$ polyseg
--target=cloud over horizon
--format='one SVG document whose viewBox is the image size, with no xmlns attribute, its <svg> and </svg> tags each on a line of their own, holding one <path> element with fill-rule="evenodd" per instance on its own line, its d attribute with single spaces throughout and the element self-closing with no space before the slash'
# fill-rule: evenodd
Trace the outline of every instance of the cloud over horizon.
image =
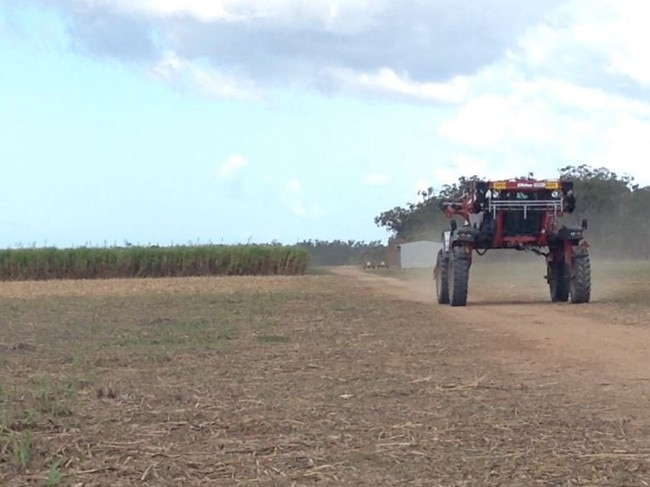
<svg viewBox="0 0 650 487">
<path fill-rule="evenodd" d="M 229 157 L 225 162 L 220 165 L 217 171 L 217 177 L 221 179 L 227 179 L 233 177 L 239 170 L 248 165 L 248 162 L 244 156 L 238 154 L 234 154 Z"/>
<path fill-rule="evenodd" d="M 379 186 L 386 185 L 390 183 L 391 179 L 387 174 L 374 172 L 366 175 L 362 178 L 362 184 L 369 186 Z"/>
<path fill-rule="evenodd" d="M 448 0 L 429 1 L 418 0 L 275 0 L 264 2 L 253 0 L 166 0 L 25 0 L 29 3 L 62 12 L 71 46 L 80 52 L 148 66 L 153 69 L 173 57 L 178 70 L 196 74 L 196 62 L 204 68 L 199 73 L 212 72 L 230 85 L 242 84 L 259 89 L 288 85 L 328 91 L 366 90 L 371 93 L 393 94 L 435 101 L 457 100 L 464 92 L 463 78 L 500 59 L 530 27 L 547 20 L 561 0 L 532 0 L 524 3 L 505 0 L 490 0 L 469 4 Z M 207 90 L 203 94 L 228 97 L 234 90 Z"/>
<path fill-rule="evenodd" d="M 320 207 L 316 205 L 309 204 L 306 200 L 303 184 L 300 180 L 294 178 L 285 182 L 281 199 L 284 206 L 290 211 L 292 215 L 301 218 L 317 218 L 322 216 L 322 211 Z"/>
<path fill-rule="evenodd" d="M 466 92 L 469 78 L 506 59 L 515 60 L 516 70 L 524 77 L 542 77 L 629 94 L 647 93 L 650 88 L 650 56 L 643 42 L 649 15 L 638 10 L 638 4 L 631 0 L 532 0 L 525 2 L 498 0 L 464 3 L 453 0 L 271 0 L 263 2 L 256 0 L 26 0 L 1 6 L 7 13 L 29 5 L 60 13 L 70 46 L 80 53 L 142 65 L 160 74 L 164 68 L 167 82 L 185 74 L 191 86 L 206 96 L 245 98 L 274 87 L 299 86 L 330 92 L 368 93 L 374 95 L 395 95 L 435 102 L 458 102 Z"/>
</svg>

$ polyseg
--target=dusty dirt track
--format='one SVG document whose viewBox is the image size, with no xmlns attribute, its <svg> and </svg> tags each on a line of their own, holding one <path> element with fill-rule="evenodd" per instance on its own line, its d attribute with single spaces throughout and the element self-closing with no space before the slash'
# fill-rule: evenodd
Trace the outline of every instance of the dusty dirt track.
<svg viewBox="0 0 650 487">
<path fill-rule="evenodd" d="M 549 303 L 544 285 L 527 286 L 525 282 L 499 288 L 497 272 L 494 277 L 470 286 L 470 299 L 467 307 L 455 308 L 433 304 L 434 322 L 457 326 L 457 334 L 474 343 L 474 353 L 481 357 L 486 376 L 505 374 L 538 388 L 548 386 L 555 392 L 545 400 L 552 402 L 551 413 L 561 418 L 568 408 L 552 396 L 559 393 L 583 414 L 584 422 L 575 417 L 576 410 L 568 414 L 579 424 L 570 428 L 584 429 L 585 436 L 600 429 L 596 424 L 588 424 L 593 415 L 620 422 L 623 444 L 609 452 L 583 453 L 579 458 L 601 458 L 610 460 L 619 468 L 634 473 L 630 476 L 597 476 L 589 480 L 567 476 L 563 481 L 537 478 L 535 484 L 547 485 L 650 485 L 650 339 L 650 306 L 612 300 L 609 296 L 627 292 L 647 292 L 650 288 L 647 281 L 639 283 L 614 280 L 595 293 L 590 304 Z M 356 281 L 368 291 L 401 300 L 432 305 L 435 290 L 431 279 L 408 280 L 362 272 L 354 268 L 341 267 L 333 270 L 336 274 Z M 564 436 L 556 431 L 558 450 L 555 455 L 561 458 L 562 445 L 567 446 Z M 642 467 L 625 463 L 630 459 L 641 460 Z M 512 478 L 507 481 L 512 485 L 518 483 Z"/>
<path fill-rule="evenodd" d="M 594 377 L 607 377 L 650 382 L 650 314 L 646 310 L 618 323 L 614 319 L 623 314 L 619 306 L 608 306 L 603 298 L 596 295 L 592 303 L 586 305 L 556 304 L 545 301 L 546 296 L 542 293 L 535 293 L 526 288 L 509 290 L 501 296 L 492 289 L 471 286 L 471 296 L 467 307 L 455 308 L 435 305 L 438 311 L 449 321 L 471 324 L 473 331 L 502 338 L 496 342 L 496 350 L 485 349 L 496 359 L 512 360 L 518 367 L 563 367 L 570 371 L 577 367 L 591 372 Z M 374 291 L 402 299 L 432 304 L 434 290 L 430 281 L 417 280 L 411 282 L 395 278 L 361 272 L 352 266 L 332 269 L 339 275 L 355 279 Z M 526 343 L 525 353 L 521 352 L 520 342 Z M 505 347 L 510 338 L 512 348 Z"/>
</svg>

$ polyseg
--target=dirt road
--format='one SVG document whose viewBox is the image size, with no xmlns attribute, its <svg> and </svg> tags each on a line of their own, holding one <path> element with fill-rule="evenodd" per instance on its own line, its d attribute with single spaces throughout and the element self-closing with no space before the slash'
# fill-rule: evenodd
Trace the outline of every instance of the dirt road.
<svg viewBox="0 0 650 487">
<path fill-rule="evenodd" d="M 605 294 L 596 294 L 591 304 L 583 305 L 559 304 L 545 301 L 547 295 L 526 288 L 508 289 L 501 293 L 495 291 L 495 283 L 488 287 L 470 285 L 470 298 L 467 307 L 454 308 L 436 304 L 433 281 L 411 281 L 364 272 L 354 267 L 342 267 L 334 270 L 337 274 L 357 279 L 361 285 L 392 297 L 430 304 L 440 320 L 469 324 L 476 333 L 485 335 L 485 353 L 491 355 L 493 359 L 508 363 L 519 368 L 555 368 L 589 375 L 597 381 L 611 380 L 650 381 L 650 317 L 643 313 L 627 314 L 621 304 L 609 303 Z"/>
</svg>

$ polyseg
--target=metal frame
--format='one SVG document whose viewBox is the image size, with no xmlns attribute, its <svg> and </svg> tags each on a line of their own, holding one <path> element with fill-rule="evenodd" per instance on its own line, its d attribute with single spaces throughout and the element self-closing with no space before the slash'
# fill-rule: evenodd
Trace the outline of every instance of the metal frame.
<svg viewBox="0 0 650 487">
<path fill-rule="evenodd" d="M 498 200 L 490 199 L 488 203 L 488 211 L 496 215 L 497 210 L 513 210 L 524 209 L 524 218 L 527 218 L 528 210 L 539 211 L 554 211 L 554 215 L 556 217 L 562 213 L 562 200 L 534 200 L 530 201 L 514 200 Z"/>
</svg>

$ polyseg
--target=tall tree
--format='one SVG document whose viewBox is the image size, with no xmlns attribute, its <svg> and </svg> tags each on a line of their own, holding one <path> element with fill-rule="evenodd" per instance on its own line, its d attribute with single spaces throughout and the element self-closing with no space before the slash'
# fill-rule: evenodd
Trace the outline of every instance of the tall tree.
<svg viewBox="0 0 650 487">
<path fill-rule="evenodd" d="M 577 202 L 576 209 L 576 217 L 587 217 L 590 222 L 589 238 L 595 250 L 617 257 L 633 258 L 637 255 L 645 253 L 650 233 L 647 223 L 635 226 L 635 238 L 630 238 L 630 222 L 646 220 L 644 215 L 650 210 L 647 202 L 643 201 L 640 195 L 643 190 L 634 181 L 633 177 L 626 174 L 620 175 L 604 167 L 597 168 L 583 164 L 578 166 L 568 166 L 560 169 L 560 178 L 574 181 Z"/>
<path fill-rule="evenodd" d="M 376 225 L 385 228 L 392 233 L 394 237 L 402 239 L 412 239 L 426 237 L 430 238 L 439 229 L 443 226 L 445 218 L 440 209 L 441 196 L 434 192 L 433 188 L 429 188 L 418 192 L 419 201 L 407 203 L 405 207 L 398 206 L 383 212 L 374 219 Z"/>
</svg>

